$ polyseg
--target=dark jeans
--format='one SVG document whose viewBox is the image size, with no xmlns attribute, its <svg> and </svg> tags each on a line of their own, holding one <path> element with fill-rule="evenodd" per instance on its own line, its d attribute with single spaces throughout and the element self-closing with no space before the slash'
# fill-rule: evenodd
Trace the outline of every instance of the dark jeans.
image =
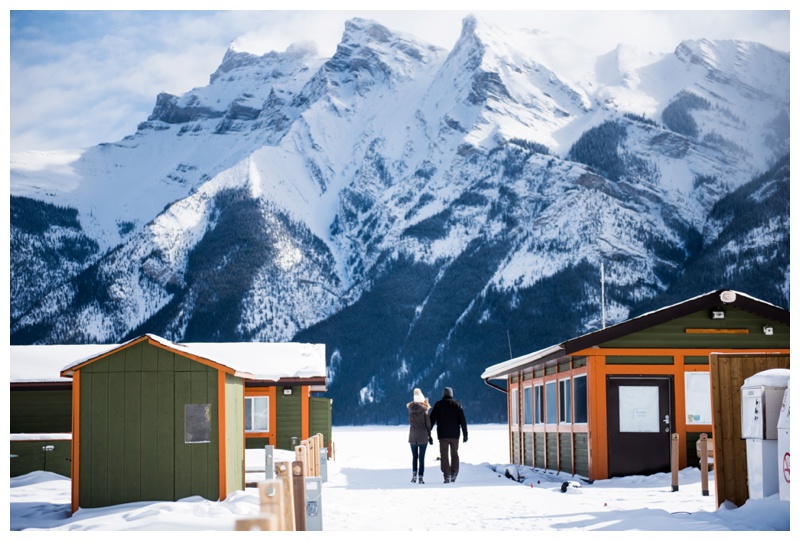
<svg viewBox="0 0 800 541">
<path fill-rule="evenodd" d="M 439 440 L 441 463 L 441 471 L 446 476 L 456 476 L 459 471 L 459 457 L 458 452 L 459 442 L 459 438 L 443 438 Z"/>
<path fill-rule="evenodd" d="M 424 470 L 425 466 L 424 462 L 427 444 L 414 444 L 410 444 L 412 453 L 412 468 L 413 472 L 417 472 L 421 478 L 424 474 Z"/>
</svg>

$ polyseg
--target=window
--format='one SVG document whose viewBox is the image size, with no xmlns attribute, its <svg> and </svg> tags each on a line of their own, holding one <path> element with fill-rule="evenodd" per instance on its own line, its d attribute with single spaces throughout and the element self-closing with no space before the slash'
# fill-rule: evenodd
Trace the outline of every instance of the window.
<svg viewBox="0 0 800 541">
<path fill-rule="evenodd" d="M 535 424 L 542 424 L 544 420 L 543 388 L 541 384 L 534 386 L 534 420 Z"/>
<path fill-rule="evenodd" d="M 559 405 L 559 423 L 571 423 L 571 394 L 570 379 L 563 379 L 558 381 L 559 393 L 558 399 Z"/>
<path fill-rule="evenodd" d="M 686 372 L 684 376 L 685 378 L 685 408 L 687 416 L 686 424 L 712 424 L 711 411 L 711 400 L 710 379 L 709 372 Z"/>
<path fill-rule="evenodd" d="M 511 391 L 511 424 L 515 426 L 518 425 L 518 410 L 519 406 L 518 399 L 518 388 L 513 388 Z"/>
<path fill-rule="evenodd" d="M 245 398 L 245 431 L 250 432 L 269 432 L 269 396 L 253 396 Z"/>
<path fill-rule="evenodd" d="M 557 423 L 557 406 L 556 381 L 550 381 L 545 383 L 546 415 L 546 424 L 553 424 Z"/>
<path fill-rule="evenodd" d="M 526 425 L 531 425 L 532 423 L 533 410 L 532 395 L 532 387 L 528 386 L 524 388 L 524 401 L 523 405 L 524 409 L 523 413 L 524 423 Z"/>
<path fill-rule="evenodd" d="M 587 423 L 587 377 L 584 375 L 573 377 L 574 423 Z"/>
<path fill-rule="evenodd" d="M 209 443 L 211 431 L 211 404 L 185 404 L 184 415 L 184 421 L 185 443 Z"/>
</svg>

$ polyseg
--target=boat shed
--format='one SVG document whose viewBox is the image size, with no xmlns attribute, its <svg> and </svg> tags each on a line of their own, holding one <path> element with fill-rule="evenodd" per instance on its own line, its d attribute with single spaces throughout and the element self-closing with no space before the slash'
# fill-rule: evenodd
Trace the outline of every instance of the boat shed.
<svg viewBox="0 0 800 541">
<path fill-rule="evenodd" d="M 679 439 L 679 468 L 699 465 L 695 447 L 702 433 L 713 439 L 710 358 L 723 354 L 760 355 L 783 358 L 788 366 L 790 346 L 789 311 L 733 290 L 717 290 L 486 368 L 481 377 L 489 385 L 507 394 L 509 459 L 511 463 L 571 474 L 591 481 L 613 477 L 670 471 L 672 439 Z"/>
<path fill-rule="evenodd" d="M 38 448 L 52 447 L 51 452 L 43 454 L 53 463 L 69 462 L 73 486 L 72 509 L 151 500 L 174 501 L 194 494 L 212 500 L 223 499 L 231 492 L 245 487 L 245 449 L 249 440 L 271 443 L 304 439 L 312 433 L 322 432 L 330 442 L 330 399 L 311 397 L 311 392 L 326 391 L 325 345 L 288 343 L 176 343 L 148 333 L 123 344 L 82 346 L 11 346 L 11 399 L 12 475 L 19 469 L 42 469 Z M 66 457 L 55 457 L 53 451 L 63 454 L 66 443 L 71 447 Z M 33 449 L 33 459 L 24 456 L 26 447 Z"/>
</svg>

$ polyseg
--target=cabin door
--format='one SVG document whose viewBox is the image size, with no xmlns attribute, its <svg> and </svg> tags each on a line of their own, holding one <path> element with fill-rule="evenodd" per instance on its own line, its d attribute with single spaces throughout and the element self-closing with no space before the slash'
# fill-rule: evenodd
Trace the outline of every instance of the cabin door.
<svg viewBox="0 0 800 541">
<path fill-rule="evenodd" d="M 673 387 L 673 376 L 607 376 L 608 477 L 631 475 L 648 475 L 653 473 L 670 471 L 671 435 L 673 431 L 673 409 L 672 405 Z"/>
</svg>

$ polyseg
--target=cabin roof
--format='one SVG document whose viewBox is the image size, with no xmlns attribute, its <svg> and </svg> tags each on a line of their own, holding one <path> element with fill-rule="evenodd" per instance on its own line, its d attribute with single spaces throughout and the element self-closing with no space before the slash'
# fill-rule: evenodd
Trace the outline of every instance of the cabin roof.
<svg viewBox="0 0 800 541">
<path fill-rule="evenodd" d="M 783 324 L 789 325 L 790 317 L 789 311 L 774 305 L 737 291 L 720 289 L 706 293 L 666 307 L 655 310 L 606 328 L 592 332 L 540 350 L 487 367 L 481 376 L 483 380 L 503 378 L 509 374 L 529 365 L 555 359 L 594 346 L 598 346 L 610 341 L 704 310 L 709 310 L 716 307 L 732 306 Z"/>
<path fill-rule="evenodd" d="M 138 341 L 147 340 L 160 347 L 206 360 L 248 379 L 275 381 L 282 379 L 326 378 L 325 344 L 244 342 L 238 343 L 180 343 L 171 341 L 153 334 L 147 334 L 121 344 L 87 345 L 47 345 L 11 346 L 11 383 L 34 383 L 69 382 L 75 370 L 115 351 L 129 346 Z"/>
</svg>

